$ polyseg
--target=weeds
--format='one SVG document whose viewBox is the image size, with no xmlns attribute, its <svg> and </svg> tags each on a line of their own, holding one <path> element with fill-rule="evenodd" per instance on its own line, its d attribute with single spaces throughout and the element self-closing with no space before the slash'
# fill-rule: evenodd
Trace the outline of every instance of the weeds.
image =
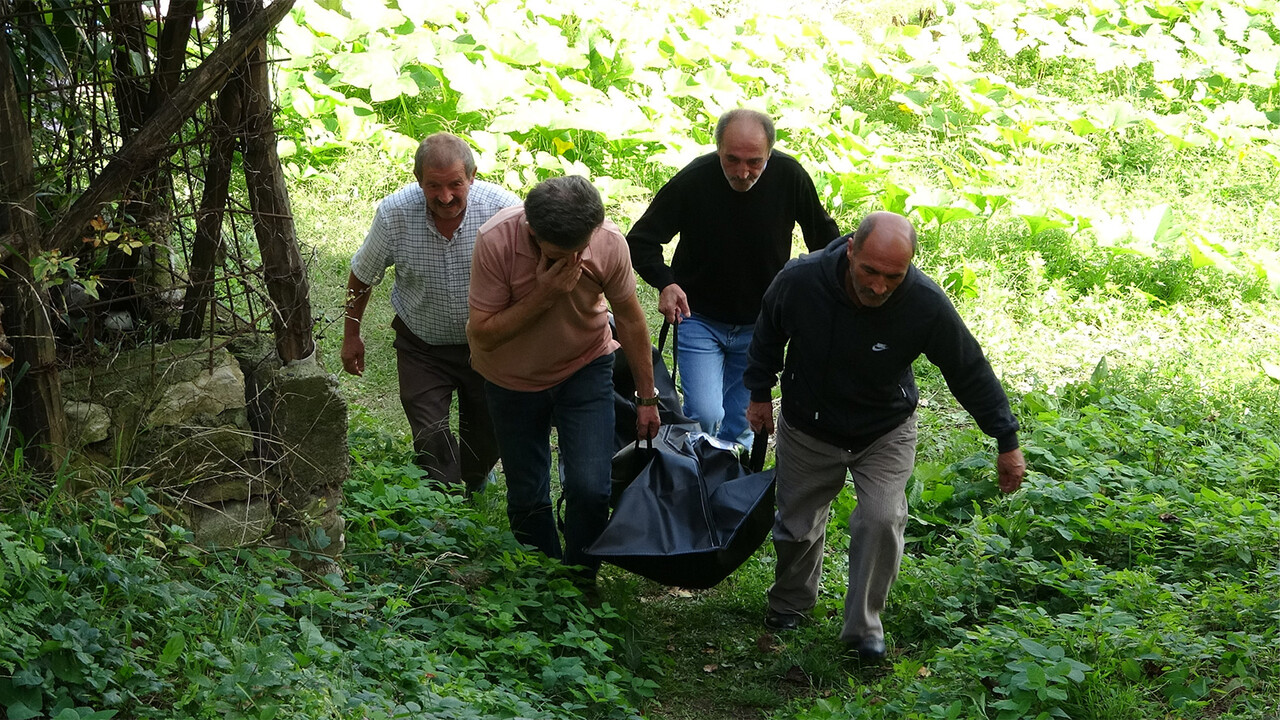
<svg viewBox="0 0 1280 720">
<path fill-rule="evenodd" d="M 139 487 L 121 499 L 101 494 L 45 518 L 29 513 L 6 514 L 0 535 L 0 701 L 11 718 L 55 717 L 72 710 L 80 717 L 233 718 L 306 717 L 565 717 L 634 718 L 636 702 L 653 693 L 653 684 L 614 660 L 624 623 L 609 603 L 589 607 L 565 571 L 522 550 L 508 534 L 489 526 L 473 512 L 418 484 L 420 477 L 396 443 L 358 444 L 363 470 L 347 489 L 349 567 L 346 577 L 307 578 L 292 568 L 286 551 L 261 548 L 213 552 L 193 548 L 188 531 L 159 523 L 159 510 Z"/>
</svg>

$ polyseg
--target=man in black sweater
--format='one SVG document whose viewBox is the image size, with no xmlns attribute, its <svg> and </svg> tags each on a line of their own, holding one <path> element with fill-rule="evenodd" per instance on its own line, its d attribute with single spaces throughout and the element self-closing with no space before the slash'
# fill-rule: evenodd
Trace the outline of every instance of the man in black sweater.
<svg viewBox="0 0 1280 720">
<path fill-rule="evenodd" d="M 633 265 L 643 280 L 661 291 L 659 309 L 668 322 L 681 324 L 677 362 L 682 371 L 685 415 L 698 421 L 704 431 L 723 440 L 751 443 L 745 416 L 748 396 L 741 380 L 761 297 L 773 278 L 791 256 L 793 228 L 799 224 L 809 251 L 819 250 L 841 233 L 820 203 L 811 178 L 794 158 L 773 149 L 776 134 L 771 118 L 758 112 L 738 108 L 721 116 L 715 130 L 716 152 L 698 157 L 669 180 L 627 235 Z M 681 235 L 669 268 L 663 260 L 662 246 Z"/>
<path fill-rule="evenodd" d="M 824 251 L 793 260 L 779 273 L 766 292 L 749 355 L 744 381 L 752 396 L 746 417 L 755 431 L 774 431 L 771 389 L 782 372 L 782 405 L 777 424 L 777 511 L 773 533 L 777 562 L 764 624 L 775 630 L 792 630 L 816 603 L 830 505 L 845 485 L 846 470 L 852 474 L 859 503 L 850 518 L 849 577 L 841 639 L 865 659 L 880 660 L 886 651 L 880 615 L 900 564 L 907 520 L 906 484 L 912 472 L 915 452 L 917 390 L 910 365 L 921 353 L 941 370 L 949 388 L 985 433 L 998 441 L 997 482 L 1004 493 L 1019 489 L 1026 470 L 1007 396 L 977 343 L 940 287 L 911 264 L 918 241 L 909 219 L 880 211 L 864 219 L 854 234 L 832 241 Z"/>
</svg>

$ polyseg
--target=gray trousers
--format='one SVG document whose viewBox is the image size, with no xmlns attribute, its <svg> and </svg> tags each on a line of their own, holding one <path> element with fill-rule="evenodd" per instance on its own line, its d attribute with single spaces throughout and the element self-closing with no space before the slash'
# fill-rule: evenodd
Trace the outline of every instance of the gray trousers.
<svg viewBox="0 0 1280 720">
<path fill-rule="evenodd" d="M 845 486 L 846 472 L 851 473 L 858 502 L 850 517 L 849 575 L 841 640 L 852 643 L 871 636 L 884 636 L 880 616 L 900 565 L 908 514 L 905 489 L 913 468 L 917 435 L 916 414 L 860 452 L 851 452 L 816 439 L 789 426 L 780 413 L 777 427 L 776 474 L 777 510 L 773 532 L 777 561 L 774 584 L 768 591 L 769 609 L 782 614 L 803 614 L 815 607 L 820 583 L 826 529 L 831 504 Z"/>
</svg>

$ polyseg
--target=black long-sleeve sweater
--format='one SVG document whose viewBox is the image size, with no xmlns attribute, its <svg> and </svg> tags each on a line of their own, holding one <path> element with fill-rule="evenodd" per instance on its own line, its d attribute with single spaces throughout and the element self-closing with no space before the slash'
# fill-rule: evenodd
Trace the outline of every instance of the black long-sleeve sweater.
<svg viewBox="0 0 1280 720">
<path fill-rule="evenodd" d="M 919 398 L 911 365 L 922 353 L 941 370 L 949 388 L 984 433 L 996 439 L 1000 453 L 1018 448 L 1017 424 L 1004 391 L 980 347 L 941 288 L 912 264 L 902 283 L 882 306 L 870 309 L 856 305 L 845 291 L 844 278 L 848 269 L 847 236 L 830 243 L 824 251 L 799 258 L 786 265 L 767 290 L 749 351 L 744 381 L 754 401 L 769 401 L 778 373 L 782 371 L 782 411 L 790 425 L 814 437 L 849 450 L 859 450 L 904 421 L 915 409 Z"/>
<path fill-rule="evenodd" d="M 793 227 L 798 223 L 810 252 L 821 249 L 841 232 L 820 203 L 812 179 L 793 157 L 774 150 L 756 184 L 747 192 L 737 192 L 728 184 L 716 153 L 700 156 L 672 177 L 658 192 L 648 209 L 627 234 L 633 265 L 642 279 L 659 290 L 674 282 L 685 291 L 691 310 L 717 321 L 741 325 L 753 323 L 759 311 L 761 297 L 775 275 L 790 258 Z M 662 247 L 679 232 L 680 239 L 669 268 L 663 260 Z"/>
</svg>

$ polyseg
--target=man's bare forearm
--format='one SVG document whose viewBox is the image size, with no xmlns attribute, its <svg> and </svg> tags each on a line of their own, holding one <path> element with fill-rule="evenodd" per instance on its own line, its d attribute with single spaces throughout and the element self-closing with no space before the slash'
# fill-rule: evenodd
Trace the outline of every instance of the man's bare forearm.
<svg viewBox="0 0 1280 720">
<path fill-rule="evenodd" d="M 372 287 L 360 280 L 351 272 L 348 281 L 344 309 L 344 337 L 359 336 L 362 319 L 370 297 Z"/>
<path fill-rule="evenodd" d="M 618 339 L 627 358 L 627 363 L 631 370 L 637 393 L 643 397 L 650 397 L 655 386 L 652 362 L 651 344 L 644 312 L 636 297 L 632 296 L 628 301 L 619 304 L 613 308 L 617 330 Z"/>
</svg>

